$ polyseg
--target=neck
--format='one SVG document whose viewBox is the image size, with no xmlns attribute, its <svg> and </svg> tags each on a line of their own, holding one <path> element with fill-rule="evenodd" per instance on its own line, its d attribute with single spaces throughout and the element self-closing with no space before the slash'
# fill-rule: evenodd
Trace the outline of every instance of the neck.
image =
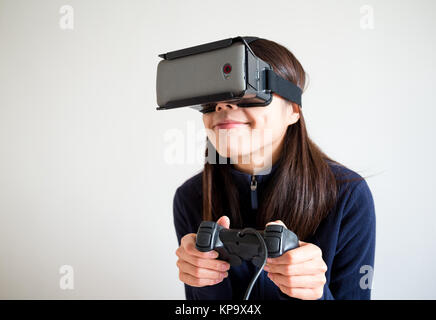
<svg viewBox="0 0 436 320">
<path fill-rule="evenodd" d="M 236 169 L 240 171 L 251 175 L 255 175 L 259 172 L 263 171 L 271 167 L 276 163 L 280 156 L 283 143 L 283 139 L 280 144 L 276 146 L 272 145 L 263 148 L 249 155 L 249 159 L 248 163 L 244 163 L 243 156 L 238 156 L 237 162 L 233 164 Z"/>
</svg>

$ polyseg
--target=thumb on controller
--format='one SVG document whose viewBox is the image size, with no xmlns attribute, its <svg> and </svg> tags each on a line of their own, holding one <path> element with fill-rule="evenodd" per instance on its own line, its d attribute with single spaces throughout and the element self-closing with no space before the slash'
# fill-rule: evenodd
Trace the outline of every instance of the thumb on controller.
<svg viewBox="0 0 436 320">
<path fill-rule="evenodd" d="M 226 216 L 222 216 L 217 220 L 217 224 L 218 224 L 225 228 L 229 229 L 230 225 L 230 219 Z"/>
<path fill-rule="evenodd" d="M 271 225 L 281 225 L 286 228 L 287 228 L 285 224 L 280 220 L 274 220 L 276 221 L 268 222 L 266 225 L 266 226 Z"/>
</svg>

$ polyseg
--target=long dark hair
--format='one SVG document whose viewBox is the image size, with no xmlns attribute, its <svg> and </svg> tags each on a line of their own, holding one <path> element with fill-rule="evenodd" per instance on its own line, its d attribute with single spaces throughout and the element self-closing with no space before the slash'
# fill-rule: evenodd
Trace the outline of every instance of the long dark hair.
<svg viewBox="0 0 436 320">
<path fill-rule="evenodd" d="M 329 165 L 328 161 L 335 165 L 343 166 L 330 158 L 309 138 L 301 109 L 299 105 L 300 119 L 292 125 L 288 126 L 284 139 L 283 147 L 277 168 L 268 180 L 263 199 L 261 199 L 256 222 L 258 229 L 263 229 L 266 223 L 275 220 L 282 220 L 288 228 L 294 231 L 301 239 L 305 239 L 314 233 L 320 223 L 336 204 L 340 183 Z M 232 228 L 244 228 L 240 210 L 238 190 L 232 179 L 229 161 L 222 165 L 217 159 L 214 165 L 205 161 L 202 178 L 203 184 L 203 220 L 216 220 L 223 215 L 229 216 Z M 291 81 L 304 91 L 306 82 L 306 74 L 301 64 L 289 50 L 276 42 L 265 39 L 259 39 L 250 43 L 250 47 L 257 56 L 271 65 L 276 73 L 285 79 Z M 208 151 L 217 152 L 207 137 L 206 158 L 210 158 Z"/>
</svg>

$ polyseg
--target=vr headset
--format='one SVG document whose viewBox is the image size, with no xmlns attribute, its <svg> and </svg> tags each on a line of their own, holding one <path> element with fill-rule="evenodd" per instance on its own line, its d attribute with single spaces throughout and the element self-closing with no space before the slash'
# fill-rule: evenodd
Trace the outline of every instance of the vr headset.
<svg viewBox="0 0 436 320">
<path fill-rule="evenodd" d="M 158 110 L 165 110 L 188 106 L 203 113 L 214 112 L 218 103 L 226 103 L 235 104 L 241 107 L 268 106 L 272 100 L 273 92 L 288 100 L 301 106 L 301 98 L 302 90 L 293 83 L 281 77 L 274 72 L 271 65 L 256 56 L 248 44 L 260 38 L 256 37 L 239 37 L 221 40 L 166 53 L 158 56 L 164 59 L 158 63 L 156 87 Z"/>
</svg>

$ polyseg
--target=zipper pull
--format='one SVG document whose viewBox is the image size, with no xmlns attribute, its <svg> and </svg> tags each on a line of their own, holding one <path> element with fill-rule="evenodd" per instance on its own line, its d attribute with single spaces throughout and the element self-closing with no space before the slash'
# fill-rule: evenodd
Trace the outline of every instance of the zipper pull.
<svg viewBox="0 0 436 320">
<path fill-rule="evenodd" d="M 252 209 L 258 209 L 258 204 L 257 193 L 256 188 L 257 190 L 257 181 L 254 174 L 253 176 L 252 174 L 251 185 L 250 183 L 251 195 L 251 205 Z"/>
<path fill-rule="evenodd" d="M 252 191 L 255 191 L 257 187 L 257 181 L 255 177 L 255 175 L 252 175 L 251 183 L 250 187 Z"/>
</svg>

